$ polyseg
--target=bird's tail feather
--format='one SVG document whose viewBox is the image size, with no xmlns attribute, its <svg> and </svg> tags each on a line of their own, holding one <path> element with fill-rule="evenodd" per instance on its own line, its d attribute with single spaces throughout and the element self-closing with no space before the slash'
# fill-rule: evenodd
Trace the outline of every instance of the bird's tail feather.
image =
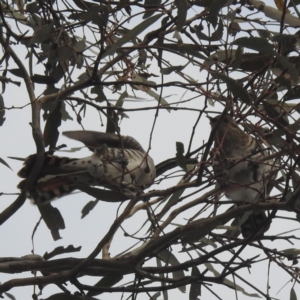
<svg viewBox="0 0 300 300">
<path fill-rule="evenodd" d="M 263 211 L 262 211 L 250 214 L 243 224 L 241 224 L 241 232 L 244 238 L 247 238 L 255 234 L 258 234 L 256 235 L 261 236 L 269 229 L 271 221 L 267 221 L 267 217 L 265 212 Z"/>
<path fill-rule="evenodd" d="M 38 176 L 37 181 L 34 185 L 28 192 L 28 197 L 34 201 L 35 203 L 39 203 L 52 200 L 57 197 L 60 197 L 71 192 L 75 188 L 72 188 L 73 181 L 73 177 L 67 175 L 64 169 L 61 176 L 56 176 L 60 174 L 59 167 L 65 164 L 69 163 L 76 162 L 77 159 L 72 158 L 60 157 L 55 156 L 45 155 L 43 166 Z M 31 155 L 25 159 L 23 168 L 18 172 L 19 177 L 26 178 L 20 182 L 17 187 L 22 190 L 25 188 L 27 182 L 27 178 L 30 174 L 36 160 L 36 155 Z M 71 170 L 71 172 L 74 173 L 74 169 Z M 55 177 L 50 175 L 56 175 Z"/>
<path fill-rule="evenodd" d="M 40 203 L 44 203 L 52 200 L 55 198 L 60 197 L 73 191 L 74 189 L 72 186 L 73 182 L 69 177 L 65 176 L 58 176 L 44 181 L 38 182 L 28 192 L 28 198 L 32 199 L 36 204 Z M 25 187 L 27 179 L 25 179 L 19 183 L 18 188 L 22 189 Z"/>
<path fill-rule="evenodd" d="M 47 175 L 56 175 L 60 173 L 62 174 L 66 172 L 66 170 L 62 168 L 60 168 L 64 165 L 69 164 L 73 162 L 75 162 L 79 159 L 73 158 L 64 157 L 52 156 L 46 153 L 44 160 L 43 167 L 42 167 L 40 172 L 39 173 L 39 178 L 43 177 Z M 18 172 L 18 176 L 22 178 L 27 178 L 31 172 L 36 160 L 36 154 L 35 154 L 28 156 L 25 161 L 23 168 Z M 75 167 L 71 168 L 73 169 L 69 169 L 73 172 L 75 171 Z M 59 170 L 61 169 L 61 173 Z"/>
</svg>

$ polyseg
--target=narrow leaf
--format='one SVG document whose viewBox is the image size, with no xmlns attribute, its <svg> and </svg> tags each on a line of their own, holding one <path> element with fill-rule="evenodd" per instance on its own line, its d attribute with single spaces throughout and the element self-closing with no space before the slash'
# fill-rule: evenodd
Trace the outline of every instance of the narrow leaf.
<svg viewBox="0 0 300 300">
<path fill-rule="evenodd" d="M 45 204 L 37 205 L 43 219 L 47 226 L 51 231 L 52 236 L 54 240 L 57 240 L 61 238 L 59 234 L 59 230 L 65 228 L 65 226 L 63 218 L 58 209 L 54 207 L 49 203 Z"/>
<path fill-rule="evenodd" d="M 161 73 L 165 75 L 171 74 L 171 73 L 175 71 L 179 72 L 183 70 L 186 66 L 187 65 L 182 66 L 181 65 L 177 66 L 173 66 L 165 68 L 161 68 Z"/>
<path fill-rule="evenodd" d="M 123 276 L 119 275 L 121 276 L 106 276 L 104 277 L 93 286 L 97 287 L 111 287 L 123 279 Z M 98 295 L 102 293 L 101 291 L 89 291 L 87 294 L 87 296 L 93 296 Z"/>
<path fill-rule="evenodd" d="M 180 263 L 172 252 L 170 252 L 170 251 L 166 249 L 162 251 L 157 255 L 159 259 L 166 263 L 166 264 L 170 264 L 171 266 L 175 266 L 180 265 Z M 185 276 L 183 271 L 181 270 L 177 271 L 172 272 L 173 278 L 176 279 L 183 279 L 184 277 Z M 186 288 L 185 286 L 178 287 L 178 289 L 183 293 L 185 292 Z"/>
<path fill-rule="evenodd" d="M 1 158 L 0 159 L 0 163 L 1 163 L 7 167 L 12 170 L 10 166 Z"/>
<path fill-rule="evenodd" d="M 231 44 L 242 46 L 246 48 L 247 48 L 258 51 L 259 52 L 270 54 L 276 54 L 275 49 L 274 51 L 274 46 L 267 41 L 266 39 L 257 37 L 244 37 L 237 39 Z"/>
<path fill-rule="evenodd" d="M 95 188 L 89 186 L 76 184 L 77 185 L 72 185 L 73 188 L 78 189 L 82 191 L 99 200 L 105 201 L 108 202 L 119 202 L 124 201 L 129 199 L 130 198 L 120 192 Z"/>
<path fill-rule="evenodd" d="M 18 69 L 9 69 L 8 71 L 14 75 L 18 77 L 24 78 L 24 75 L 21 69 L 17 68 Z"/>
<path fill-rule="evenodd" d="M 72 245 L 70 245 L 66 247 L 60 246 L 56 248 L 51 252 L 50 253 L 46 252 L 43 256 L 44 259 L 47 260 L 48 260 L 58 255 L 64 254 L 67 253 L 79 252 L 81 249 L 81 247 L 76 247 L 76 248 Z"/>
<path fill-rule="evenodd" d="M 4 116 L 5 114 L 5 109 L 3 97 L 4 96 L 0 95 L 0 126 L 2 126 L 6 119 Z"/>
<path fill-rule="evenodd" d="M 200 298 L 198 298 L 201 294 L 201 284 L 198 282 L 192 282 L 190 287 L 189 300 L 197 300 Z M 192 266 L 191 276 L 200 277 L 200 272 L 197 266 Z"/>
<path fill-rule="evenodd" d="M 103 58 L 109 55 L 113 55 L 117 50 L 119 48 L 123 45 L 128 42 L 132 39 L 135 38 L 142 32 L 155 22 L 163 16 L 160 14 L 149 18 L 145 20 L 128 32 L 114 44 L 110 47 L 108 47 L 106 51 L 103 55 L 102 58 Z"/>
<path fill-rule="evenodd" d="M 144 2 L 145 12 L 143 16 L 143 19 L 149 18 L 151 16 L 157 11 L 156 8 L 161 4 L 161 0 L 145 0 Z M 152 7 L 152 11 L 151 9 Z"/>
<path fill-rule="evenodd" d="M 48 115 L 44 131 L 44 141 L 46 148 L 48 145 L 50 149 L 51 149 L 55 148 L 59 135 L 58 127 L 59 128 L 61 124 L 61 102 L 59 101 L 56 106 L 54 110 Z"/>
<path fill-rule="evenodd" d="M 213 77 L 214 77 L 223 81 L 227 84 L 227 88 L 231 91 L 233 95 L 243 101 L 244 103 L 248 104 L 252 101 L 251 100 L 248 93 L 247 92 L 242 86 L 233 79 L 223 74 L 219 73 L 212 73 Z"/>
<path fill-rule="evenodd" d="M 293 287 L 290 292 L 290 300 L 297 300 L 297 296 Z"/>
<path fill-rule="evenodd" d="M 179 167 L 180 166 L 183 170 L 187 171 L 187 170 L 184 154 L 184 147 L 183 143 L 179 142 L 176 142 L 176 161 Z"/>
<path fill-rule="evenodd" d="M 82 219 L 92 211 L 95 207 L 99 201 L 98 199 L 90 201 L 83 207 L 83 208 L 81 212 L 82 213 L 81 217 Z"/>
<path fill-rule="evenodd" d="M 31 40 L 29 45 L 31 46 L 32 45 L 35 43 L 40 43 L 47 40 L 51 35 L 54 31 L 54 29 L 53 24 L 47 24 L 45 25 L 44 25 L 35 32 L 33 37 Z"/>
<path fill-rule="evenodd" d="M 178 14 L 178 18 L 176 23 L 177 27 L 177 30 L 180 31 L 183 27 L 185 24 L 187 13 L 189 6 L 189 5 L 186 0 L 175 0 L 175 4 L 177 7 L 178 11 L 177 16 Z"/>
<path fill-rule="evenodd" d="M 253 294 L 246 292 L 244 288 L 225 278 L 223 281 L 223 284 L 228 286 L 229 287 L 233 288 L 233 289 L 243 293 L 245 295 L 249 297 L 253 297 L 260 298 L 260 297 L 258 294 L 252 293 Z M 205 265 L 208 269 L 210 271 L 214 274 L 215 277 L 219 277 L 220 275 L 220 273 L 214 268 L 212 264 L 208 263 L 205 263 Z"/>
</svg>

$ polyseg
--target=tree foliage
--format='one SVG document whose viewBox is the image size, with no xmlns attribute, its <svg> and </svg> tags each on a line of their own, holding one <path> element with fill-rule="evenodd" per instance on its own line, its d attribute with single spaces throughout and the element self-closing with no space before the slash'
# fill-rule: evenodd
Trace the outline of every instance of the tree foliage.
<svg viewBox="0 0 300 300">
<path fill-rule="evenodd" d="M 125 201 L 122 194 L 97 187 L 81 186 L 81 192 L 96 200 L 87 202 L 82 211 L 82 217 L 89 218 L 88 214 L 102 201 L 121 203 L 113 224 L 106 224 L 103 235 L 94 250 L 86 257 L 80 257 L 80 247 L 58 247 L 42 256 L 35 254 L 17 258 L 0 258 L 0 272 L 11 274 L 11 278 L 0 285 L 0 292 L 9 297 L 16 287 L 57 285 L 61 293 L 55 293 L 47 299 L 93 299 L 106 292 L 130 295 L 134 299 L 144 295 L 145 299 L 168 298 L 169 289 L 189 293 L 189 299 L 200 299 L 202 293 L 209 294 L 211 299 L 224 299 L 222 293 L 215 289 L 216 285 L 235 290 L 237 297 L 257 297 L 271 299 L 268 280 L 265 288 L 257 287 L 253 281 L 260 271 L 254 267 L 264 265 L 267 278 L 272 266 L 292 282 L 288 287 L 291 299 L 297 299 L 294 286 L 299 283 L 297 263 L 299 238 L 291 232 L 299 226 L 299 102 L 300 90 L 298 86 L 300 62 L 298 50 L 300 18 L 298 1 L 277 1 L 283 6 L 273 7 L 256 0 L 229 1 L 225 0 L 87 1 L 80 0 L 66 1 L 0 1 L 0 25 L 2 95 L 0 99 L 0 124 L 5 129 L 9 110 L 18 109 L 8 105 L 6 89 L 12 85 L 21 92 L 31 107 L 32 142 L 36 147 L 37 158 L 25 188 L 10 205 L 0 213 L 0 222 L 14 221 L 16 211 L 21 212 L 26 200 L 26 191 L 34 185 L 43 163 L 45 149 L 53 153 L 62 147 L 58 142 L 66 121 L 83 126 L 89 112 L 97 112 L 100 118 L 95 121 L 95 130 L 101 130 L 102 121 L 106 124 L 106 132 L 121 132 L 122 126 L 121 120 L 145 110 L 153 115 L 150 132 L 145 133 L 150 150 L 158 146 L 153 142 L 160 117 L 164 111 L 176 118 L 190 111 L 197 115 L 192 129 L 181 124 L 189 138 L 188 144 L 176 143 L 176 155 L 169 153 L 169 159 L 162 161 L 156 156 L 157 184 Z M 195 133 L 206 121 L 206 116 L 216 112 L 230 114 L 245 131 L 263 142 L 276 164 L 277 175 L 271 182 L 272 193 L 258 204 L 236 203 L 222 197 L 222 190 L 215 186 L 216 177 L 212 170 L 210 155 L 213 148 L 214 130 L 202 145 Z M 244 240 L 240 234 L 240 216 L 264 209 L 272 226 L 264 236 L 255 234 Z M 60 239 L 60 232 L 66 226 L 57 201 L 55 208 L 51 202 L 37 207 L 54 240 Z M 132 246 L 126 247 L 115 238 L 127 221 L 141 215 L 139 228 L 124 237 Z M 119 256 L 111 256 L 109 250 L 110 244 L 118 244 Z M 83 276 L 98 278 L 96 284 L 80 280 Z M 6 172 L 7 160 L 1 157 L 2 172 Z M 280 228 L 284 219 L 290 231 Z M 22 278 L 15 277 L 15 273 L 24 273 Z M 68 281 L 75 287 L 70 288 L 65 286 Z M 69 256 L 77 253 L 79 258 Z M 34 298 L 40 297 L 36 292 Z"/>
</svg>

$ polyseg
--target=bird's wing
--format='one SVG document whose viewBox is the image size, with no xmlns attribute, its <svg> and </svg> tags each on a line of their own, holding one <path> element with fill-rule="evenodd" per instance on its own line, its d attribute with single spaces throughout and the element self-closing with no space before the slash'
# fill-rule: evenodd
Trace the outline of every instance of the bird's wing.
<svg viewBox="0 0 300 300">
<path fill-rule="evenodd" d="M 108 148 L 120 148 L 137 150 L 143 152 L 145 152 L 139 143 L 133 138 L 129 136 L 120 136 L 116 134 L 92 131 L 67 131 L 62 133 L 69 138 L 79 141 L 86 145 L 90 150 L 94 151 L 95 148 L 99 148 L 105 144 L 106 144 Z"/>
</svg>

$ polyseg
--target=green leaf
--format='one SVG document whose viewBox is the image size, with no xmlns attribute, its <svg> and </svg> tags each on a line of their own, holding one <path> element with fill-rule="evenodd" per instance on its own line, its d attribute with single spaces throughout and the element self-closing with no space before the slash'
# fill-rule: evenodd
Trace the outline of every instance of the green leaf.
<svg viewBox="0 0 300 300">
<path fill-rule="evenodd" d="M 206 59 L 207 57 L 199 53 L 199 51 L 202 51 L 202 47 L 198 45 L 190 44 L 171 44 L 165 43 L 161 45 L 165 50 L 165 51 L 169 49 L 171 51 L 178 51 L 181 53 L 185 53 L 190 55 L 201 59 Z"/>
<path fill-rule="evenodd" d="M 215 32 L 213 32 L 210 38 L 210 41 L 218 41 L 222 39 L 224 29 L 223 25 L 223 21 L 224 20 L 220 19 L 218 25 L 218 26 Z"/>
<path fill-rule="evenodd" d="M 78 52 L 83 52 L 86 48 L 86 44 L 84 40 L 79 40 L 81 41 L 76 42 L 74 46 L 75 51 Z"/>
<path fill-rule="evenodd" d="M 84 295 L 83 296 L 76 294 L 75 295 L 64 293 L 57 293 L 59 294 L 54 294 L 47 298 L 42 299 L 45 300 L 99 300 L 96 298 L 91 297 Z"/>
<path fill-rule="evenodd" d="M 189 5 L 186 0 L 175 0 L 175 5 L 176 5 L 178 10 L 177 14 L 178 18 L 176 23 L 177 27 L 177 30 L 180 31 L 183 27 L 185 24 L 187 13 L 189 6 Z"/>
<path fill-rule="evenodd" d="M 221 80 L 227 84 L 228 91 L 229 90 L 230 90 L 234 96 L 238 98 L 243 102 L 247 104 L 251 104 L 251 100 L 248 93 L 247 92 L 237 81 L 223 74 L 214 72 L 216 73 L 212 73 L 212 76 L 216 78 Z"/>
<path fill-rule="evenodd" d="M 92 94 L 96 94 L 97 96 L 95 100 L 98 102 L 101 102 L 107 99 L 103 91 L 103 86 L 97 85 L 96 85 L 91 88 L 91 92 Z"/>
<path fill-rule="evenodd" d="M 7 167 L 12 170 L 10 166 L 1 158 L 0 159 L 0 163 L 6 166 Z"/>
<path fill-rule="evenodd" d="M 49 150 L 55 148 L 59 136 L 59 132 L 58 129 L 61 125 L 61 103 L 63 102 L 58 101 L 55 108 L 48 116 L 44 130 L 44 135 L 43 133 L 44 139 L 45 147 L 49 146 Z"/>
<path fill-rule="evenodd" d="M 145 0 L 144 2 L 145 12 L 143 16 L 143 19 L 145 19 L 149 17 L 154 14 L 157 10 L 154 8 L 156 8 L 161 4 L 161 0 Z M 153 8 L 152 9 L 152 10 L 149 9 Z"/>
<path fill-rule="evenodd" d="M 108 47 L 102 57 L 103 58 L 109 55 L 113 55 L 117 50 L 119 48 L 126 43 L 135 38 L 142 32 L 155 22 L 162 17 L 162 13 L 149 18 L 145 20 L 131 30 L 129 30 L 126 34 L 126 35 L 121 38 L 115 43 L 112 46 Z"/>
<path fill-rule="evenodd" d="M 179 142 L 176 142 L 176 161 L 178 165 L 179 166 L 185 171 L 187 171 L 186 163 L 184 153 L 184 147 L 183 143 Z"/>
<path fill-rule="evenodd" d="M 209 2 L 209 13 L 207 18 L 208 22 L 210 22 L 214 28 L 217 26 L 218 20 L 219 12 L 223 6 L 227 4 L 228 0 L 213 0 Z"/>
<path fill-rule="evenodd" d="M 283 126 L 285 126 L 289 125 L 289 121 L 286 115 L 282 115 L 281 105 L 278 100 L 272 99 L 265 99 L 267 100 L 263 101 L 263 106 L 265 111 L 269 117 L 273 119 L 277 119 Z"/>
<path fill-rule="evenodd" d="M 99 201 L 98 199 L 90 201 L 83 207 L 83 208 L 81 212 L 82 213 L 81 217 L 82 219 L 92 211 L 95 207 Z"/>
<path fill-rule="evenodd" d="M 123 276 L 119 275 L 121 276 L 106 276 L 104 277 L 93 286 L 97 287 L 111 287 L 123 279 Z M 102 293 L 101 291 L 89 291 L 87 294 L 87 296 L 93 296 L 98 295 Z"/>
<path fill-rule="evenodd" d="M 5 111 L 4 100 L 2 95 L 0 95 L 0 126 L 2 126 L 6 119 L 4 116 L 5 115 Z"/>
<path fill-rule="evenodd" d="M 242 55 L 242 61 L 240 65 L 240 69 L 242 69 L 244 71 L 254 72 L 263 68 L 269 66 L 273 59 L 273 55 L 266 54 L 260 53 L 246 53 Z M 241 47 L 243 46 L 238 46 Z"/>
<path fill-rule="evenodd" d="M 293 287 L 290 292 L 290 300 L 297 300 L 297 296 Z"/>
<path fill-rule="evenodd" d="M 81 0 L 73 0 L 73 1 L 79 8 L 83 10 L 87 10 L 95 4 Z"/>
<path fill-rule="evenodd" d="M 187 65 L 182 66 L 181 65 L 177 66 L 173 66 L 165 68 L 161 68 L 161 73 L 165 75 L 171 74 L 171 73 L 175 71 L 178 72 L 182 71 L 186 66 Z"/>
<path fill-rule="evenodd" d="M 167 264 L 171 265 L 172 266 L 176 266 L 180 265 L 180 263 L 174 255 L 174 254 L 168 250 L 166 249 L 162 251 L 157 255 L 158 258 Z M 177 271 L 172 272 L 173 278 L 176 279 L 183 279 L 185 276 L 184 272 L 181 270 Z M 178 287 L 178 289 L 183 293 L 185 292 L 186 288 L 185 286 Z"/>
<path fill-rule="evenodd" d="M 12 300 L 16 300 L 15 296 L 14 296 L 10 293 L 5 292 L 4 294 L 10 299 Z"/>
<path fill-rule="evenodd" d="M 272 54 L 276 54 L 276 53 L 274 49 L 274 45 L 270 44 L 266 39 L 257 37 L 242 37 L 232 42 L 232 44 L 245 47 L 250 49 L 255 50 L 262 53 Z"/>
<path fill-rule="evenodd" d="M 288 58 L 285 57 L 281 55 L 276 54 L 276 57 L 279 62 L 280 62 L 283 67 L 283 69 L 288 69 L 288 73 L 291 77 L 291 78 L 295 84 L 297 84 L 299 80 L 299 76 L 298 71 L 293 64 L 289 62 Z"/>
<path fill-rule="evenodd" d="M 284 101 L 292 100 L 295 99 L 299 99 L 300 97 L 300 86 L 296 86 L 294 87 L 286 93 L 284 97 Z"/>
<path fill-rule="evenodd" d="M 201 284 L 198 282 L 192 282 L 190 287 L 189 300 L 197 300 L 200 298 L 198 298 L 201 294 Z M 199 277 L 199 279 L 201 274 L 197 266 L 192 266 L 191 276 Z"/>
<path fill-rule="evenodd" d="M 45 84 L 49 85 L 48 84 L 52 85 L 56 83 L 54 78 L 51 76 L 47 76 L 38 74 L 34 74 L 31 78 L 31 80 L 35 83 L 41 84 Z"/>
<path fill-rule="evenodd" d="M 159 94 L 152 90 L 149 86 L 135 85 L 135 88 L 145 92 L 149 95 L 156 99 L 159 103 L 161 105 L 166 107 L 169 106 L 168 102 Z M 141 82 L 149 84 L 155 86 L 155 82 L 149 81 L 147 80 L 143 77 L 137 74 L 135 74 L 133 80 L 138 81 L 136 82 Z M 167 109 L 168 112 L 170 112 L 170 109 Z"/>
<path fill-rule="evenodd" d="M 40 12 L 39 11 L 39 9 L 40 7 L 37 2 L 35 2 L 27 4 L 26 9 L 26 11 L 32 14 Z"/>
<path fill-rule="evenodd" d="M 253 297 L 260 298 L 260 295 L 254 293 L 250 293 L 246 292 L 244 288 L 225 278 L 222 283 L 227 286 L 232 288 L 237 291 L 241 292 L 245 295 L 249 297 Z M 214 275 L 214 276 L 218 278 L 220 275 L 220 273 L 214 268 L 212 264 L 208 263 L 205 263 L 205 265 L 209 271 L 211 271 Z"/>
<path fill-rule="evenodd" d="M 170 207 L 171 207 L 175 204 L 176 204 L 178 200 L 181 196 L 185 190 L 186 189 L 181 189 L 172 194 L 172 195 L 169 199 L 165 205 L 162 209 L 160 213 L 156 216 L 157 221 L 161 220 L 162 217 L 168 212 Z M 169 198 L 165 198 L 165 202 L 167 199 Z M 152 227 L 151 225 L 151 227 L 150 230 Z"/>
<path fill-rule="evenodd" d="M 59 92 L 59 89 L 54 86 L 54 84 L 52 85 L 47 85 L 47 86 L 43 93 L 44 95 L 48 95 Z"/>
<path fill-rule="evenodd" d="M 156 292 L 156 293 L 150 296 L 152 297 L 148 300 L 157 300 L 158 298 L 161 294 L 160 292 Z"/>
<path fill-rule="evenodd" d="M 58 61 L 62 61 L 70 59 L 73 57 L 75 57 L 75 53 L 73 49 L 69 47 L 65 46 L 61 47 L 59 47 L 55 50 L 56 58 Z"/>
<path fill-rule="evenodd" d="M 297 257 L 300 253 L 300 249 L 294 248 L 288 248 L 290 249 L 285 249 L 281 251 L 283 253 L 287 255 L 291 255 L 293 257 Z"/>
<path fill-rule="evenodd" d="M 97 188 L 89 187 L 91 186 L 83 185 L 76 184 L 71 186 L 75 188 L 76 189 L 78 189 L 82 191 L 99 200 L 101 200 L 107 202 L 121 202 L 129 199 L 129 197 L 119 192 L 110 190 L 106 190 Z"/>
<path fill-rule="evenodd" d="M 240 46 L 239 45 L 236 51 L 235 50 L 234 60 L 231 65 L 231 68 L 232 66 L 233 70 L 235 70 L 239 68 L 242 62 L 243 56 L 243 54 L 244 48 Z"/>
<path fill-rule="evenodd" d="M 209 67 L 218 62 L 222 62 L 226 63 L 227 62 L 231 62 L 235 56 L 237 50 L 220 50 L 218 51 L 217 51 L 205 59 L 204 64 L 205 66 Z M 214 57 L 217 57 L 217 61 L 214 60 Z"/>
<path fill-rule="evenodd" d="M 90 6 L 88 12 L 84 13 L 80 16 L 81 19 L 86 21 L 89 22 L 91 21 L 94 24 L 99 25 L 97 26 L 102 27 L 106 26 L 108 19 L 108 7 L 105 5 L 99 5 L 93 4 L 95 5 Z"/>
<path fill-rule="evenodd" d="M 9 72 L 18 77 L 24 78 L 24 75 L 22 71 L 20 71 L 22 70 L 18 68 L 16 69 L 8 69 Z"/>
<path fill-rule="evenodd" d="M 51 252 L 50 253 L 46 252 L 43 256 L 44 259 L 47 260 L 48 260 L 58 255 L 64 254 L 66 253 L 70 253 L 79 252 L 81 249 L 81 247 L 79 247 L 75 248 L 73 245 L 70 245 L 66 247 L 60 246 L 56 248 Z"/>
<path fill-rule="evenodd" d="M 127 91 L 124 91 L 120 96 L 115 105 L 115 107 L 121 108 L 123 106 L 124 98 L 125 100 L 128 96 L 128 95 Z"/>
<path fill-rule="evenodd" d="M 158 67 L 160 68 L 162 67 L 162 63 L 163 51 L 161 47 L 163 46 L 165 38 L 165 35 L 163 34 L 161 35 L 159 35 L 157 40 L 158 50 Z M 169 20 L 169 19 L 168 15 L 161 20 L 161 27 L 165 27 L 167 24 Z"/>
<path fill-rule="evenodd" d="M 49 203 L 44 204 L 38 205 L 38 208 L 44 221 L 49 229 L 50 229 L 52 236 L 55 241 L 61 238 L 59 234 L 59 230 L 65 228 L 64 220 L 58 209 L 54 207 Z"/>
<path fill-rule="evenodd" d="M 44 25 L 36 31 L 35 32 L 29 44 L 30 46 L 34 44 L 35 43 L 40 43 L 47 40 L 51 36 L 54 31 L 54 27 L 53 24 L 48 24 Z"/>
<path fill-rule="evenodd" d="M 65 101 L 64 103 L 63 101 L 61 107 L 60 111 L 61 115 L 61 120 L 65 121 L 69 120 L 73 120 L 73 119 L 70 115 L 66 109 Z"/>
</svg>

